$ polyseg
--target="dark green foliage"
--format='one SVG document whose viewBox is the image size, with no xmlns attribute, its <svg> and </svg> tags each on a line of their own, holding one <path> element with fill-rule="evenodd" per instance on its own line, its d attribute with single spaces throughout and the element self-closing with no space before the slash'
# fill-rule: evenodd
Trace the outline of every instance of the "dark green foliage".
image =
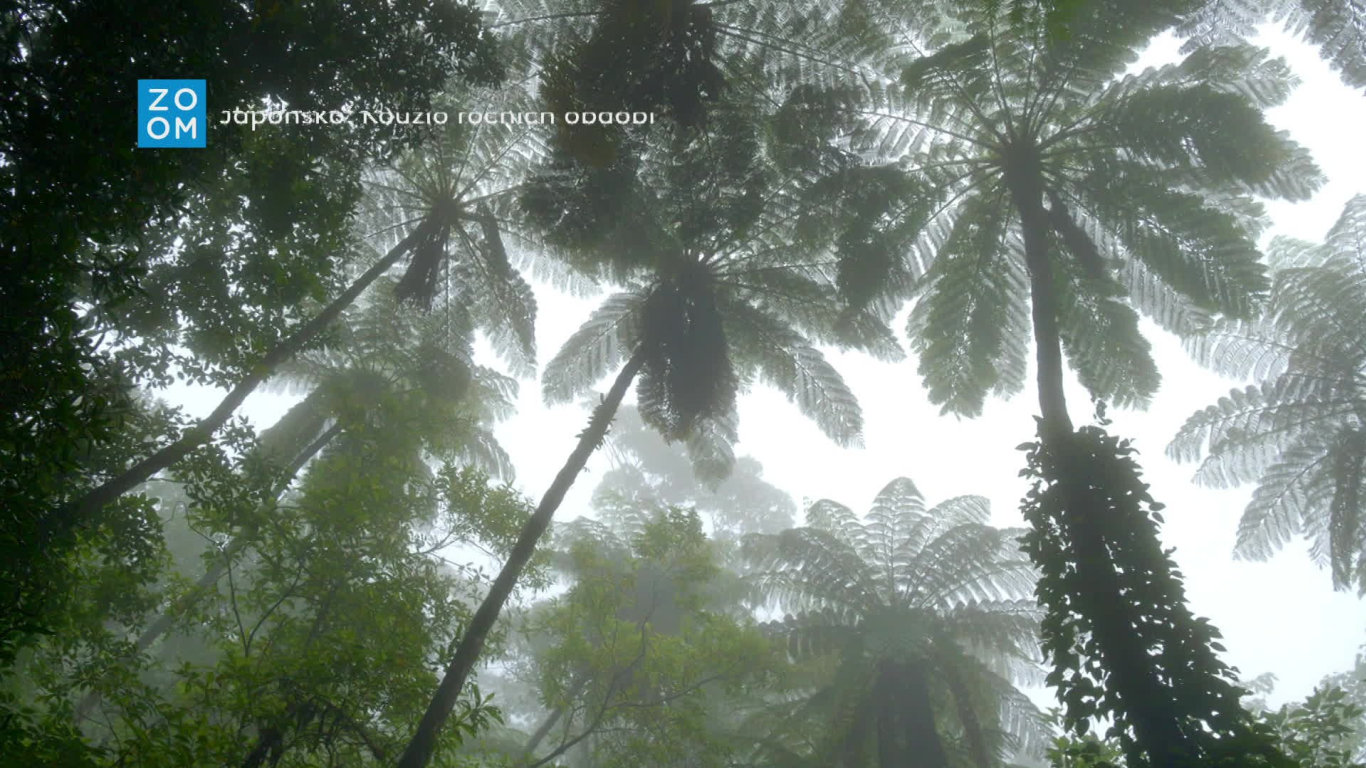
<svg viewBox="0 0 1366 768">
<path fill-rule="evenodd" d="M 705 122 L 708 103 L 717 98 L 725 81 L 715 62 L 716 36 L 711 7 L 693 0 L 602 0 L 589 38 L 572 46 L 563 63 L 548 65 L 546 102 L 553 112 L 619 110 L 656 112 L 686 129 L 700 128 Z"/>
<path fill-rule="evenodd" d="M 1257 716 L 1258 724 L 1274 735 L 1282 751 L 1296 768 L 1361 768 L 1366 750 L 1361 734 L 1366 733 L 1366 712 L 1352 692 L 1324 681 L 1302 702 L 1288 703 L 1273 711 L 1262 708 Z M 1064 734 L 1055 738 L 1047 754 L 1052 768 L 1123 768 L 1126 764 L 1114 738 L 1101 739 L 1089 734 L 1079 738 Z"/>
<path fill-rule="evenodd" d="M 565 575 L 573 579 L 567 593 L 535 608 L 526 625 L 534 651 L 532 670 L 541 701 L 558 727 L 546 732 L 543 743 L 528 746 L 540 765 L 561 754 L 572 754 L 597 766 L 637 765 L 642 754 L 658 765 L 721 765 L 744 738 L 718 716 L 749 687 L 769 684 L 775 660 L 769 645 L 740 606 L 723 596 L 734 591 L 718 588 L 732 577 L 717 567 L 716 555 L 695 513 L 675 508 L 640 506 L 617 516 L 609 524 L 583 519 L 570 522 L 556 538 Z"/>
<path fill-rule="evenodd" d="M 1162 506 L 1149 495 L 1130 446 L 1096 427 L 1086 427 L 1066 438 L 1025 445 L 1030 465 L 1021 473 L 1035 481 L 1021 509 L 1032 528 L 1023 538 L 1028 553 L 1042 568 L 1036 594 L 1047 612 L 1042 625 L 1044 650 L 1053 668 L 1048 677 L 1065 707 L 1067 728 L 1084 733 L 1091 718 L 1108 718 L 1130 766 L 1290 766 L 1271 733 L 1241 709 L 1234 671 L 1217 658 L 1219 632 L 1187 609 L 1180 573 L 1156 537 Z"/>
<path fill-rule="evenodd" d="M 718 478 L 729 470 L 729 444 L 735 440 L 734 402 L 737 389 L 760 377 L 784 392 L 834 440 L 855 442 L 862 423 L 853 395 L 811 341 L 833 341 L 853 335 L 839 331 L 841 320 L 819 247 L 791 245 L 784 239 L 794 224 L 796 180 L 782 178 L 765 162 L 770 143 L 760 129 L 768 115 L 760 103 L 729 101 L 717 105 L 703 135 L 656 133 L 633 158 L 604 169 L 553 154 L 548 166 L 531 180 L 522 199 L 532 219 L 567 247 L 590 254 L 602 271 L 624 283 L 629 291 L 610 297 L 547 365 L 543 385 L 548 401 L 566 400 L 584 390 L 636 349 L 644 356 L 637 391 L 642 418 L 668 438 L 687 441 L 701 471 Z M 850 313 L 863 344 L 896 353 L 895 340 L 874 315 Z M 565 221 L 578 221 L 568 232 L 558 226 Z"/>
<path fill-rule="evenodd" d="M 163 437 L 128 432 L 139 408 L 128 387 L 139 380 L 166 383 L 170 362 L 185 363 L 191 376 L 223 381 L 251 364 L 334 285 L 347 260 L 344 220 L 355 198 L 360 165 L 414 139 L 409 131 L 355 121 L 331 130 L 284 132 L 214 125 L 208 149 L 188 152 L 137 151 L 132 131 L 138 77 L 205 78 L 211 123 L 223 109 L 261 107 L 268 101 L 298 109 L 423 108 L 449 76 L 491 80 L 499 68 L 473 8 L 452 3 L 388 3 L 364 1 L 295 4 L 42 2 L 8 6 L 0 15 L 4 44 L 0 102 L 0 223 L 0 323 L 9 335 L 0 352 L 0 450 L 4 463 L 0 502 L 7 515 L 0 544 L 3 611 L 36 630 L 50 620 L 43 612 L 50 594 L 65 588 L 60 553 L 83 546 L 63 505 L 147 450 L 124 451 L 112 466 L 91 455 L 92 447 L 139 439 L 154 447 Z M 179 354 L 176 343 L 186 342 L 203 358 Z"/>
<path fill-rule="evenodd" d="M 1278 711 L 1268 713 L 1264 716 L 1268 724 L 1279 734 L 1284 751 L 1302 768 L 1360 768 L 1364 764 L 1353 754 L 1360 751 L 1360 743 L 1354 751 L 1351 737 L 1359 731 L 1366 712 L 1360 704 L 1352 701 L 1345 690 L 1331 687 L 1318 687 L 1300 704 L 1283 705 Z"/>
</svg>

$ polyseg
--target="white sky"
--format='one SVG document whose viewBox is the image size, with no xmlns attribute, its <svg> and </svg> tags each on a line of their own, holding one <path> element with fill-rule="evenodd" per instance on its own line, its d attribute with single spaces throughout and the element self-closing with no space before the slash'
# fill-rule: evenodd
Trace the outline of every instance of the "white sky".
<svg viewBox="0 0 1366 768">
<path fill-rule="evenodd" d="M 1148 323 L 1145 329 L 1163 376 L 1163 386 L 1146 412 L 1111 411 L 1113 434 L 1134 438 L 1153 496 L 1167 505 L 1163 541 L 1175 547 L 1193 609 L 1223 630 L 1228 660 L 1248 678 L 1269 671 L 1280 677 L 1271 704 L 1305 696 L 1323 675 L 1349 668 L 1359 645 L 1366 641 L 1366 605 L 1350 594 L 1333 592 L 1328 574 L 1311 564 L 1302 545 L 1291 546 L 1268 562 L 1239 562 L 1231 557 L 1237 523 L 1252 488 L 1222 491 L 1198 488 L 1188 482 L 1195 465 L 1174 465 L 1162 451 L 1187 416 L 1225 394 L 1235 383 L 1192 364 L 1175 339 Z M 1021 525 L 1017 507 L 1026 485 L 1017 477 L 1024 456 L 1013 447 L 1032 438 L 1036 402 L 1032 384 L 1010 402 L 990 401 L 982 417 L 967 422 L 940 416 L 922 395 L 915 358 L 887 365 L 858 354 L 829 354 L 861 402 L 865 420 L 865 448 L 838 449 L 777 392 L 761 388 L 741 398 L 739 455 L 752 455 L 764 464 L 766 478 L 798 499 L 834 498 L 861 512 L 885 483 L 900 474 L 911 477 L 931 502 L 970 492 L 990 497 L 998 525 Z M 1366 98 L 1344 86 L 1313 49 L 1274 29 L 1261 42 L 1286 57 L 1303 82 L 1286 104 L 1271 112 L 1269 119 L 1311 150 L 1330 180 L 1313 200 L 1298 205 L 1271 204 L 1275 233 L 1320 241 L 1352 195 L 1366 191 L 1366 158 L 1358 134 L 1366 124 Z M 574 405 L 544 408 L 536 382 L 523 382 L 518 413 L 496 430 L 518 469 L 517 487 L 537 501 L 571 450 L 588 412 Z M 544 363 L 597 305 L 598 298 L 571 298 L 539 288 L 538 351 Z M 568 496 L 557 518 L 563 520 L 582 514 L 608 459 L 599 451 Z M 242 409 L 260 427 L 278 418 L 290 401 L 277 395 L 257 394 Z M 210 410 L 217 396 L 180 387 L 168 394 L 198 415 Z M 1089 397 L 1075 385 L 1068 395 L 1074 422 L 1089 422 Z M 1161 40 L 1144 57 L 1145 64 L 1175 56 L 1176 41 Z"/>
</svg>

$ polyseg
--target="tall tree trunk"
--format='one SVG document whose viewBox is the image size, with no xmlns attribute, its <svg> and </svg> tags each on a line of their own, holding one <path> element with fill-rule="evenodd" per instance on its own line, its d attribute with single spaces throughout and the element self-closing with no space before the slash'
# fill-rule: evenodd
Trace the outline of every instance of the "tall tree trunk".
<svg viewBox="0 0 1366 768">
<path fill-rule="evenodd" d="M 1037 152 L 1030 147 L 1016 149 L 1006 161 L 1005 180 L 1022 223 L 1026 262 L 1030 283 L 1032 323 L 1036 345 L 1038 396 L 1045 430 L 1055 437 L 1072 433 L 1072 425 L 1067 409 L 1064 390 L 1064 371 L 1058 317 L 1058 304 L 1053 272 L 1048 252 L 1048 217 L 1042 203 L 1044 191 L 1041 165 Z"/>
<path fill-rule="evenodd" d="M 1148 649 L 1140 644 L 1133 630 L 1137 618 L 1126 602 L 1109 544 L 1089 508 L 1086 484 L 1094 480 L 1086 470 L 1091 463 L 1079 455 L 1074 465 L 1077 469 L 1061 479 L 1066 489 L 1062 524 L 1074 553 L 1079 580 L 1090 587 L 1085 595 L 1081 595 L 1102 662 L 1134 726 L 1135 734 L 1155 766 L 1169 766 L 1176 755 L 1186 753 L 1186 738 L 1172 714 L 1171 691 L 1159 680 Z M 1022 224 L 1026 263 L 1030 279 L 1032 314 L 1037 352 L 1039 401 L 1042 415 L 1041 440 L 1064 455 L 1071 453 L 1073 427 L 1066 408 L 1056 288 L 1048 251 L 1049 215 L 1043 205 L 1044 189 L 1042 170 L 1037 153 L 1029 147 L 1015 150 L 1006 160 L 1005 181 Z"/>
<path fill-rule="evenodd" d="M 884 660 L 880 665 L 872 697 L 876 701 L 878 765 L 882 768 L 947 768 L 948 760 L 936 727 L 926 668 L 923 661 Z"/>
<path fill-rule="evenodd" d="M 1137 618 L 1129 602 L 1125 600 L 1110 549 L 1079 484 L 1088 482 L 1090 473 L 1083 470 L 1065 479 L 1067 506 L 1063 511 L 1064 529 L 1076 554 L 1078 581 L 1087 586 L 1086 592 L 1076 597 L 1083 602 L 1104 665 L 1134 727 L 1137 740 L 1148 755 L 1152 766 L 1174 766 L 1178 757 L 1190 753 L 1188 741 L 1174 715 L 1173 691 L 1159 679 L 1152 663 L 1151 649 L 1139 642 L 1134 630 Z"/>
<path fill-rule="evenodd" d="M 173 442 L 87 493 L 64 510 L 57 524 L 68 529 L 86 524 L 105 506 L 161 471 L 168 468 L 211 438 L 227 421 L 244 400 L 282 364 L 290 360 L 340 316 L 366 288 L 392 267 L 436 226 L 435 218 L 429 216 L 384 256 L 365 272 L 317 315 L 267 353 L 220 402 L 211 413 Z"/>
<path fill-rule="evenodd" d="M 606 396 L 595 410 L 588 426 L 580 435 L 578 443 L 548 489 L 531 517 L 523 527 L 509 557 L 471 620 L 417 729 L 398 762 L 399 768 L 425 768 L 435 748 L 437 735 L 453 709 L 465 682 L 475 666 L 485 641 L 510 594 L 561 502 L 594 451 L 600 446 L 625 394 L 644 362 L 644 348 L 638 348 L 620 371 Z"/>
</svg>

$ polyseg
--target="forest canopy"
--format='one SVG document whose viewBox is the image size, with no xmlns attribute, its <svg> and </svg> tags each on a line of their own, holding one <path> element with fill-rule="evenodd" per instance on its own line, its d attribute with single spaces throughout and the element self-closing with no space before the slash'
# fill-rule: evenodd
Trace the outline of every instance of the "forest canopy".
<svg viewBox="0 0 1366 768">
<path fill-rule="evenodd" d="M 25 1 L 0 8 L 0 330 L 0 765 L 25 766 L 895 768 L 1362 768 L 1366 760 L 1366 440 L 1366 194 L 1360 165 L 1340 164 L 1282 116 L 1304 83 L 1269 33 L 1311 52 L 1346 109 L 1366 97 L 1366 7 L 1358 0 L 337 0 L 123 4 Z M 1363 652 L 1283 670 L 1238 669 L 1236 642 L 1210 620 L 1210 563 L 1275 558 L 1259 634 L 1285 633 L 1281 602 L 1348 607 L 1331 619 Z M 1328 210 L 1334 223 L 1309 236 L 1284 232 L 1284 211 Z M 812 456 L 833 456 L 818 485 L 788 484 Z M 1249 492 L 1197 495 L 1170 464 L 1198 461 L 1192 484 Z M 1175 548 L 1180 531 L 1197 529 L 1225 548 Z M 1274 680 L 1307 670 L 1319 681 L 1284 694 Z M 898 466 L 865 488 L 850 465 Z M 195 142 L 162 145 L 153 118 Z M 1306 562 L 1313 580 L 1277 576 Z"/>
</svg>

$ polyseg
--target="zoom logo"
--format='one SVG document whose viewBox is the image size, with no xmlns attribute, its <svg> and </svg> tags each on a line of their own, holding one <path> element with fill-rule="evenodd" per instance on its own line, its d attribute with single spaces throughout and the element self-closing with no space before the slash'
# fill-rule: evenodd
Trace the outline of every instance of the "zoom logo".
<svg viewBox="0 0 1366 768">
<path fill-rule="evenodd" d="M 207 113 L 205 98 L 205 80 L 139 79 L 138 84 L 138 148 L 202 148 L 206 147 Z"/>
</svg>

